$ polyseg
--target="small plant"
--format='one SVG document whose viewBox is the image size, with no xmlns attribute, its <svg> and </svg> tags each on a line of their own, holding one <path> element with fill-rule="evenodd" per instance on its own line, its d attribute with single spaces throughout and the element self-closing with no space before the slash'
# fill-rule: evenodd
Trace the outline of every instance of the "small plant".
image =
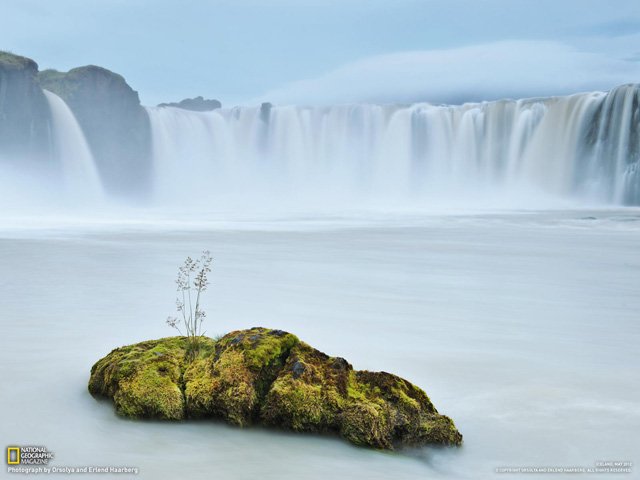
<svg viewBox="0 0 640 480">
<path fill-rule="evenodd" d="M 176 281 L 178 294 L 176 301 L 176 307 L 182 318 L 182 322 L 178 317 L 168 317 L 166 323 L 171 327 L 177 329 L 180 334 L 187 337 L 187 354 L 192 359 L 196 357 L 200 347 L 200 339 L 205 332 L 201 331 L 206 314 L 200 307 L 201 292 L 205 292 L 209 284 L 207 274 L 211 271 L 210 266 L 212 259 L 209 251 L 204 251 L 200 259 L 194 261 L 191 257 L 187 258 L 183 266 L 179 267 L 179 273 Z M 180 328 L 179 323 L 183 323 L 185 335 Z"/>
</svg>

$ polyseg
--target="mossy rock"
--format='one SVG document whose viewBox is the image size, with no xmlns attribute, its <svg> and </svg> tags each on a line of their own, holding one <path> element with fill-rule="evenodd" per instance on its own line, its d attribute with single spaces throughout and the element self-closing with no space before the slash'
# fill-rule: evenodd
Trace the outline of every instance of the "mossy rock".
<svg viewBox="0 0 640 480">
<path fill-rule="evenodd" d="M 185 337 L 171 337 L 152 341 L 148 341 L 116 349 L 93 366 L 88 388 L 92 394 L 106 396 L 113 399 L 118 412 L 124 416 L 136 418 L 151 418 L 179 420 L 185 418 L 185 404 L 183 390 L 183 377 L 187 364 L 187 342 Z M 198 358 L 211 352 L 215 343 L 212 339 L 203 338 Z"/>
<path fill-rule="evenodd" d="M 260 424 L 303 432 L 335 432 L 355 444 L 383 449 L 406 445 L 414 446 L 428 444 L 461 445 L 462 437 L 449 417 L 439 414 L 424 391 L 404 379 L 385 372 L 356 371 L 344 358 L 329 356 L 300 341 L 295 335 L 282 331 L 257 327 L 228 334 L 217 342 L 202 336 L 202 346 L 195 357 L 188 355 L 186 337 L 174 337 L 145 342 L 116 349 L 93 366 L 89 383 L 89 392 L 113 399 L 118 412 L 127 417 L 168 419 L 201 418 L 219 418 L 239 426 Z"/>
</svg>

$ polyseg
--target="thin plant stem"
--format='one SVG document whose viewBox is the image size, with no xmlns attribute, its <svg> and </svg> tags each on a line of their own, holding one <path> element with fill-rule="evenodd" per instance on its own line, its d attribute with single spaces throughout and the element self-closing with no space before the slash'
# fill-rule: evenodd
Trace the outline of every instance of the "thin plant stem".
<svg viewBox="0 0 640 480">
<path fill-rule="evenodd" d="M 209 266 L 212 259 L 209 251 L 205 251 L 199 259 L 195 261 L 188 257 L 183 266 L 179 268 L 178 278 L 176 282 L 178 286 L 178 291 L 181 292 L 182 301 L 177 297 L 176 302 L 177 309 L 181 312 L 185 328 L 186 335 L 183 335 L 181 329 L 176 325 L 177 317 L 168 317 L 167 324 L 172 327 L 176 328 L 181 335 L 187 337 L 188 350 L 190 359 L 194 359 L 199 349 L 200 343 L 200 339 L 204 334 L 202 331 L 202 324 L 206 314 L 200 309 L 201 295 L 206 289 L 208 284 L 207 273 L 211 271 Z M 194 288 L 198 291 L 193 295 L 191 289 Z M 194 280 L 191 279 L 191 273 L 194 273 Z M 195 297 L 195 310 L 194 307 L 194 295 Z M 188 312 L 184 309 L 188 308 Z"/>
</svg>

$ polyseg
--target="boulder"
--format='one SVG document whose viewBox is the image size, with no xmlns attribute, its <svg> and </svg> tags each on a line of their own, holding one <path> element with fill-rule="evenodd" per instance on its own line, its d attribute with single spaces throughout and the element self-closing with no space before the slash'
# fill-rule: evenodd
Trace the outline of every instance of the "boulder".
<svg viewBox="0 0 640 480">
<path fill-rule="evenodd" d="M 300 432 L 335 432 L 354 444 L 383 449 L 430 444 L 458 446 L 462 444 L 462 437 L 449 417 L 439 414 L 424 391 L 404 379 L 389 373 L 354 370 L 351 364 L 341 357 L 331 357 L 302 342 L 294 335 L 283 331 L 256 327 L 251 329 L 229 333 L 218 341 L 203 337 L 201 347 L 195 356 L 187 354 L 187 341 L 185 337 L 174 337 L 140 343 L 116 349 L 93 366 L 89 386 L 90 393 L 113 399 L 117 411 L 126 417 L 180 420 L 187 418 L 218 418 L 239 426 L 259 424 Z"/>
</svg>

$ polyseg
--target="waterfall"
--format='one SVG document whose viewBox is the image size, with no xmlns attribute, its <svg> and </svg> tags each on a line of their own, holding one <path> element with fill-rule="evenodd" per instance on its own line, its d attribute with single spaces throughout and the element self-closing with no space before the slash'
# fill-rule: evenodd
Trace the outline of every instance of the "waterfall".
<svg viewBox="0 0 640 480">
<path fill-rule="evenodd" d="M 52 92 L 43 90 L 50 107 L 52 116 L 52 131 L 53 145 L 56 157 L 62 169 L 66 190 L 85 201 L 89 199 L 99 199 L 104 195 L 99 175 L 90 149 L 81 129 L 72 112 L 63 100 Z"/>
<path fill-rule="evenodd" d="M 637 85 L 623 85 L 607 93 L 597 92 L 541 99 L 509 100 L 455 106 L 426 104 L 398 105 L 348 105 L 328 107 L 270 106 L 219 109 L 209 112 L 194 112 L 168 107 L 147 108 L 152 128 L 156 193 L 159 200 L 227 201 L 241 197 L 267 203 L 278 199 L 297 204 L 313 199 L 321 203 L 405 201 L 418 206 L 437 198 L 465 195 L 472 201 L 480 194 L 507 191 L 583 199 L 590 202 L 640 204 L 640 91 Z"/>
</svg>

